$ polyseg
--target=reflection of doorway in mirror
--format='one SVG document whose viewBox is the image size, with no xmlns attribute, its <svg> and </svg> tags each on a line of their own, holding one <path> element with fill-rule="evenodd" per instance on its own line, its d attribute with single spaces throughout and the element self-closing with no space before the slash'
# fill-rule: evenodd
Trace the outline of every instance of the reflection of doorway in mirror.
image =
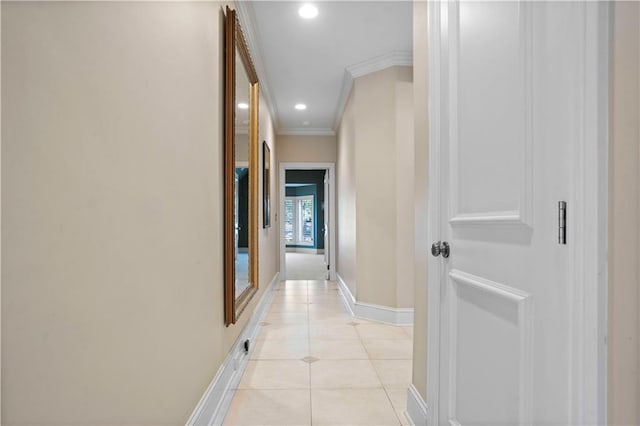
<svg viewBox="0 0 640 426">
<path fill-rule="evenodd" d="M 235 81 L 238 89 L 237 95 L 239 100 L 236 106 L 235 145 L 236 182 L 235 203 L 236 207 L 235 216 L 236 235 L 235 246 L 235 298 L 239 297 L 250 286 L 249 271 L 249 139 L 247 122 L 248 118 L 248 92 L 248 81 L 245 75 Z"/>
<path fill-rule="evenodd" d="M 236 273 L 235 288 L 236 297 L 241 294 L 250 286 L 248 269 L 249 257 L 248 250 L 249 242 L 248 229 L 249 231 L 248 217 L 248 206 L 249 170 L 245 163 L 244 167 L 236 167 L 235 180 L 235 264 Z M 242 162 L 237 162 L 237 166 L 243 166 Z"/>
</svg>

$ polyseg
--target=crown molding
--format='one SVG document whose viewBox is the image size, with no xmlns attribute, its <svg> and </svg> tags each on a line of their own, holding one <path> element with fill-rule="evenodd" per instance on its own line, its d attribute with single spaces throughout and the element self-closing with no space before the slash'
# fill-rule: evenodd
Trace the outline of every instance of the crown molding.
<svg viewBox="0 0 640 426">
<path fill-rule="evenodd" d="M 271 114 L 271 118 L 277 134 L 280 127 L 278 111 L 271 92 L 263 59 L 259 33 L 257 29 L 253 7 L 249 1 L 235 1 L 238 18 L 242 27 L 245 38 L 254 63 L 254 67 L 258 76 L 260 88 L 263 97 Z"/>
<path fill-rule="evenodd" d="M 355 79 L 359 77 L 389 68 L 395 66 L 413 66 L 413 55 L 411 51 L 393 51 L 346 67 L 343 79 L 343 83 L 338 102 L 333 128 L 335 133 L 339 126 Z"/>
<path fill-rule="evenodd" d="M 396 51 L 383 54 L 347 67 L 344 74 L 343 83 L 337 106 L 336 114 L 334 120 L 333 128 L 295 128 L 281 129 L 278 110 L 269 84 L 262 54 L 262 49 L 260 43 L 260 35 L 257 29 L 253 5 L 248 1 L 236 1 L 235 3 L 239 20 L 249 49 L 260 84 L 261 92 L 267 106 L 270 111 L 275 133 L 279 135 L 316 135 L 335 136 L 338 128 L 350 93 L 352 88 L 354 79 L 371 73 L 395 66 L 413 66 L 413 53 L 409 51 Z"/>
<path fill-rule="evenodd" d="M 333 128 L 337 133 L 339 127 L 341 123 L 342 117 L 351 92 L 353 86 L 354 78 L 347 69 L 345 70 L 343 78 L 343 82 L 342 86 L 338 100 L 337 107 L 334 119 Z"/>
<path fill-rule="evenodd" d="M 334 130 L 329 128 L 290 128 L 288 129 L 279 131 L 276 135 L 286 135 L 309 136 L 335 136 L 336 134 Z"/>
<path fill-rule="evenodd" d="M 380 55 L 358 63 L 348 66 L 346 69 L 353 78 L 357 78 L 381 70 L 394 66 L 413 66 L 413 54 L 409 51 L 394 51 L 386 54 Z"/>
</svg>

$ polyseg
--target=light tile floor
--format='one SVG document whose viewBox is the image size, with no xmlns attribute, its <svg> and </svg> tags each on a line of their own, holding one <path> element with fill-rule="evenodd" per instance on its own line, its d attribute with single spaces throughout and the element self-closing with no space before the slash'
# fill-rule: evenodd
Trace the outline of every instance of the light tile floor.
<svg viewBox="0 0 640 426">
<path fill-rule="evenodd" d="M 252 354 L 224 422 L 226 425 L 409 425 L 405 416 L 407 392 L 411 379 L 412 327 L 399 327 L 353 318 L 344 309 L 335 283 L 323 281 L 291 280 L 277 284 L 272 304 L 266 316 Z"/>
</svg>

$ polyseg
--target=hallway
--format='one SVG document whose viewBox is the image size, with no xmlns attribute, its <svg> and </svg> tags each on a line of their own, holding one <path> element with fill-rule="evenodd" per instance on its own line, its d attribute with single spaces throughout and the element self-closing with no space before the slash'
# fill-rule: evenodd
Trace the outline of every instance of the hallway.
<svg viewBox="0 0 640 426">
<path fill-rule="evenodd" d="M 640 2 L 354 1 L 67 2 L 0 1 L 2 57 L 1 207 L 0 425 L 61 425 L 450 425 L 640 425 Z"/>
<path fill-rule="evenodd" d="M 344 425 L 348 424 L 389 425 L 409 424 L 405 416 L 407 393 L 411 380 L 412 339 L 413 327 L 401 327 L 377 323 L 352 317 L 345 309 L 335 282 L 290 280 L 276 284 L 272 304 L 266 316 L 248 364 L 225 419 L 224 425 L 319 425 Z"/>
</svg>

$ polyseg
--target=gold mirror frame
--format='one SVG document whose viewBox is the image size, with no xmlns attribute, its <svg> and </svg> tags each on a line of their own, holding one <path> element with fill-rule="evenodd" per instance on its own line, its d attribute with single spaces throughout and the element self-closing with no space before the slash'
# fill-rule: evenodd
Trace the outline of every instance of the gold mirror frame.
<svg viewBox="0 0 640 426">
<path fill-rule="evenodd" d="M 224 152 L 224 235 L 225 324 L 228 326 L 235 323 L 258 289 L 258 186 L 259 182 L 258 119 L 258 79 L 235 11 L 227 7 L 225 22 L 225 122 L 224 133 L 225 137 Z M 244 67 L 249 81 L 249 118 L 248 135 L 249 143 L 248 238 L 248 278 L 249 286 L 240 294 L 236 296 L 236 271 L 235 182 L 236 162 L 235 158 L 236 148 L 235 144 L 236 96 L 236 51 L 243 62 L 239 65 Z"/>
</svg>

